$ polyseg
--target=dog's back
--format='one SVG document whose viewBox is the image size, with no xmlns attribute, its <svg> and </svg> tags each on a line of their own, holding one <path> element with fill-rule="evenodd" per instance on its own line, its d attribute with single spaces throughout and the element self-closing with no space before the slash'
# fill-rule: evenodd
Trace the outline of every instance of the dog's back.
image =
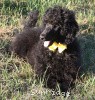
<svg viewBox="0 0 95 100">
<path fill-rule="evenodd" d="M 38 13 L 39 15 L 38 11 L 33 11 L 35 12 L 30 12 L 28 18 L 29 16 L 29 18 L 25 24 L 23 30 L 24 31 L 22 31 L 16 35 L 16 36 L 13 40 L 11 46 L 11 50 L 15 52 L 19 57 L 26 57 L 27 54 L 30 49 L 32 49 L 33 45 L 35 45 L 35 42 L 36 44 L 39 40 L 39 36 L 42 31 L 42 28 L 38 27 L 36 27 L 37 20 L 38 18 Z"/>
</svg>

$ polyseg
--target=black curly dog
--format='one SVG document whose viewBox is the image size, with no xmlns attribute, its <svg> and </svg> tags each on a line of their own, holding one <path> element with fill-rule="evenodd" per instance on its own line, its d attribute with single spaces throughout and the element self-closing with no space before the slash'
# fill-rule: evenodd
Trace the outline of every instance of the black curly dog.
<svg viewBox="0 0 95 100">
<path fill-rule="evenodd" d="M 46 10 L 46 11 L 42 19 L 42 25 L 38 27 L 36 27 L 36 23 L 38 18 L 38 11 L 31 12 L 29 16 L 30 16 L 30 18 L 27 23 L 26 23 L 22 32 L 16 36 L 12 43 L 12 49 L 19 57 L 23 57 L 23 58 L 27 57 L 29 63 L 32 65 L 35 72 L 38 77 L 43 78 L 43 76 L 46 81 L 45 86 L 51 89 L 55 89 L 57 85 L 57 82 L 59 85 L 61 90 L 66 92 L 67 90 L 73 86 L 76 79 L 79 74 L 81 64 L 80 49 L 79 45 L 77 41 L 76 35 L 79 30 L 78 24 L 77 23 L 75 19 L 75 15 L 74 12 L 68 9 L 59 6 L 55 6 Z M 64 44 L 67 48 L 61 52 L 58 51 L 58 48 L 57 48 L 53 51 L 48 48 L 53 45 L 56 41 L 56 43 Z"/>
</svg>

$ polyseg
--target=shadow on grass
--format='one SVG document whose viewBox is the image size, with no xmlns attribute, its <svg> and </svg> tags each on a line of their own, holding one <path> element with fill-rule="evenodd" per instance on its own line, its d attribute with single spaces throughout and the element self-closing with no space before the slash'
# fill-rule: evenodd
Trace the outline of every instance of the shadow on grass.
<svg viewBox="0 0 95 100">
<path fill-rule="evenodd" d="M 95 27 L 94 29 L 95 25 L 95 22 L 90 25 L 89 24 L 85 25 L 81 25 L 80 27 L 82 30 L 80 31 L 84 33 L 79 36 L 79 40 L 82 52 L 82 62 L 83 72 L 86 73 L 90 73 L 88 72 L 95 74 Z"/>
</svg>

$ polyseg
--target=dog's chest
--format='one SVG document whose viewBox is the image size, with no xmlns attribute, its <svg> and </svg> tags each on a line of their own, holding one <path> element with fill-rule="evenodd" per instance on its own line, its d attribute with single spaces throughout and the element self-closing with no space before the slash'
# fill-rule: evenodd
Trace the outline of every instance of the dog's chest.
<svg viewBox="0 0 95 100">
<path fill-rule="evenodd" d="M 56 66 L 58 68 L 59 65 L 60 67 L 65 65 L 64 64 L 65 53 L 61 53 L 63 54 L 59 53 L 61 54 L 57 53 L 58 52 L 54 53 L 50 51 L 48 49 L 44 54 L 44 59 L 47 64 L 47 66 L 54 68 L 53 67 L 55 68 Z"/>
</svg>

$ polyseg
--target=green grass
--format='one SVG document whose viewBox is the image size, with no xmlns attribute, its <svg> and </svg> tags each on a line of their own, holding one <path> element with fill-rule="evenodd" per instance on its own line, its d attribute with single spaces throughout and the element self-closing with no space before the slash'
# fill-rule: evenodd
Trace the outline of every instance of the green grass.
<svg viewBox="0 0 95 100">
<path fill-rule="evenodd" d="M 46 89 L 42 88 L 43 83 L 41 81 L 35 80 L 35 75 L 29 64 L 22 59 L 19 58 L 13 54 L 11 54 L 11 55 L 6 52 L 7 50 L 8 45 L 12 39 L 13 37 L 13 30 L 16 29 L 21 30 L 21 29 L 23 25 L 22 24 L 27 15 L 29 11 L 37 9 L 40 11 L 39 21 L 39 25 L 41 21 L 41 17 L 46 9 L 54 5 L 59 5 L 64 6 L 75 11 L 77 20 L 80 26 L 80 32 L 78 33 L 82 33 L 78 36 L 78 39 L 80 43 L 82 51 L 82 64 L 84 71 L 84 72 L 81 77 L 82 77 L 82 81 L 77 80 L 76 82 L 76 86 L 71 92 L 71 96 L 64 99 L 63 95 L 59 96 L 55 96 L 54 100 L 95 100 L 95 0 L 46 0 L 0 0 L 0 100 L 5 100 L 9 99 L 14 100 L 52 100 L 53 98 L 52 99 L 51 91 Z"/>
</svg>

